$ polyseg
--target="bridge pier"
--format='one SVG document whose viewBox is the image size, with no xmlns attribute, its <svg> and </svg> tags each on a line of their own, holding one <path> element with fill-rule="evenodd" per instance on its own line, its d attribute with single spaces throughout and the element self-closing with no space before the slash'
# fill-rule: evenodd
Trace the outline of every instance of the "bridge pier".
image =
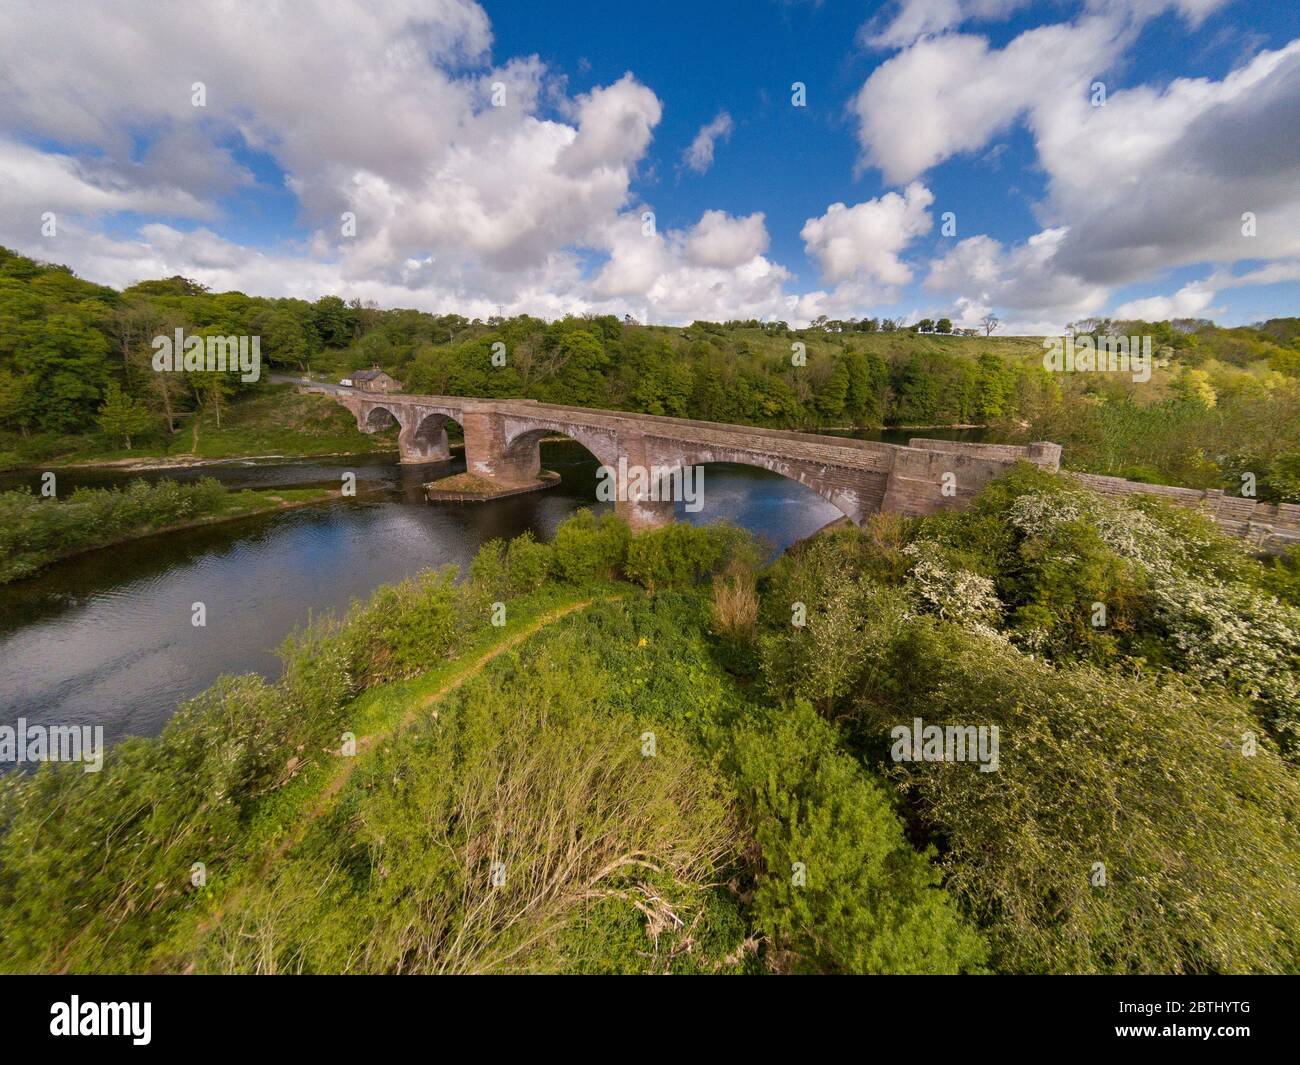
<svg viewBox="0 0 1300 1065">
<path fill-rule="evenodd" d="M 542 433 L 530 434 L 510 446 L 504 418 L 498 412 L 466 406 L 461 422 L 464 431 L 467 472 L 509 487 L 529 485 L 537 481 L 541 471 L 539 441 Z"/>
<path fill-rule="evenodd" d="M 647 476 L 623 478 L 623 471 L 636 469 L 650 471 L 660 464 L 645 433 L 630 429 L 619 429 L 616 439 L 616 448 L 620 460 L 625 459 L 625 464 L 617 460 L 608 464 L 613 473 L 615 482 L 615 513 L 627 523 L 632 531 L 642 531 L 670 524 L 675 520 L 675 503 L 671 500 L 657 500 L 649 498 L 658 486 Z"/>
<path fill-rule="evenodd" d="M 403 425 L 398 437 L 399 453 L 399 462 L 405 464 L 415 464 L 445 461 L 450 458 L 450 450 L 444 420 L 433 415 L 424 419 L 415 426 Z"/>
</svg>

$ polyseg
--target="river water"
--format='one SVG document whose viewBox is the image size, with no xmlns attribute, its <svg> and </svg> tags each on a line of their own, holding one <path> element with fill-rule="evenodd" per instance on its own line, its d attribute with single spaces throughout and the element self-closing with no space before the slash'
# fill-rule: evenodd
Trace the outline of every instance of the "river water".
<svg viewBox="0 0 1300 1065">
<path fill-rule="evenodd" d="M 188 480 L 209 475 L 234 488 L 338 486 L 345 470 L 355 472 L 359 497 L 126 543 L 57 563 L 31 579 L 0 587 L 0 724 L 102 725 L 108 744 L 130 735 L 157 735 L 178 704 L 209 686 L 222 674 L 257 672 L 273 679 L 280 672 L 275 647 L 310 616 L 345 610 L 350 602 L 426 567 L 456 564 L 464 570 L 482 542 L 531 530 L 543 541 L 578 507 L 606 508 L 595 501 L 596 461 L 571 441 L 542 444 L 543 466 L 561 473 L 561 484 L 551 489 L 492 502 L 430 504 L 422 498 L 422 483 L 464 469 L 463 458 L 422 466 L 399 466 L 394 455 L 224 464 L 189 469 L 129 473 L 105 470 L 60 470 L 58 488 L 61 497 L 79 485 L 116 486 L 136 477 Z M 678 515 L 694 522 L 727 519 L 760 535 L 778 552 L 839 516 L 839 511 L 809 488 L 761 469 L 722 464 L 705 467 L 703 511 Z M 0 489 L 39 485 L 39 473 L 0 475 Z M 206 627 L 191 625 L 192 603 L 205 603 Z M 905 442 L 906 433 L 885 434 L 889 442 Z"/>
</svg>

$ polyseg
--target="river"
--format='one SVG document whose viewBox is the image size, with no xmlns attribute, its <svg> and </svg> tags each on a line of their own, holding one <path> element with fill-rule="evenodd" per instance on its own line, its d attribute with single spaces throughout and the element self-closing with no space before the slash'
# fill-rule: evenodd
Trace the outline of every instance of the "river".
<svg viewBox="0 0 1300 1065">
<path fill-rule="evenodd" d="M 393 455 L 280 461 L 268 460 L 132 473 L 105 469 L 63 470 L 57 476 L 60 496 L 80 485 L 115 486 L 137 477 L 189 480 L 210 475 L 231 488 L 338 486 L 345 470 L 357 476 L 358 497 L 134 541 L 56 563 L 31 579 L 0 587 L 0 724 L 102 725 L 108 744 L 130 735 L 156 736 L 179 703 L 206 688 L 223 674 L 256 672 L 273 679 L 280 672 L 275 647 L 311 616 L 346 609 L 349 603 L 423 568 L 454 564 L 464 569 L 484 541 L 531 531 L 545 541 L 576 508 L 595 505 L 596 461 L 572 441 L 542 444 L 543 466 L 562 474 L 555 488 L 491 502 L 430 504 L 422 498 L 422 483 L 464 469 L 463 458 L 424 466 L 398 466 Z M 762 536 L 776 552 L 840 516 L 834 507 L 810 489 L 762 469 L 722 464 L 705 467 L 703 511 L 680 515 L 694 522 L 728 519 Z M 0 474 L 0 489 L 39 485 L 39 473 Z M 205 604 L 206 627 L 191 625 L 192 604 Z M 858 434 L 903 443 L 908 433 Z M 943 433 L 971 440 L 975 433 Z"/>
</svg>

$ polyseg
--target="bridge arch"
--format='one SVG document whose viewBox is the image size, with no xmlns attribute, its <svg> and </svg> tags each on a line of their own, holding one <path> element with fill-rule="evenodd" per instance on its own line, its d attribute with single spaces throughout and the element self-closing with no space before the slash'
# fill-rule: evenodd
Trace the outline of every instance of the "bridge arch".
<svg viewBox="0 0 1300 1065">
<path fill-rule="evenodd" d="M 505 438 L 501 452 L 500 463 L 507 476 L 519 482 L 535 480 L 540 472 L 540 442 L 547 437 L 558 436 L 571 440 L 584 448 L 602 465 L 615 466 L 619 454 L 616 437 L 612 432 L 605 433 L 585 427 L 550 421 L 540 425 L 532 421 L 528 424 L 508 426 L 503 434 Z"/>
<path fill-rule="evenodd" d="M 430 411 L 417 408 L 408 413 L 407 422 L 399 436 L 400 461 L 404 463 L 423 463 L 445 461 L 451 457 L 446 426 L 450 422 L 463 426 L 459 419 L 453 416 L 451 412 L 438 410 Z"/>
<path fill-rule="evenodd" d="M 655 468 L 654 492 L 662 499 L 672 491 L 672 478 L 681 477 L 689 467 L 738 466 L 764 470 L 796 483 L 815 493 L 855 524 L 861 524 L 867 514 L 879 509 L 856 488 L 837 485 L 825 475 L 825 470 L 808 467 L 801 463 L 786 461 L 775 456 L 728 450 L 710 450 L 689 453 L 671 461 L 658 463 Z M 704 506 L 708 505 L 708 477 L 706 472 L 701 483 Z M 885 479 L 881 476 L 881 492 Z"/>
<path fill-rule="evenodd" d="M 364 416 L 364 431 L 375 432 L 390 429 L 394 426 L 402 427 L 402 422 L 392 410 L 385 406 L 378 405 L 370 408 Z"/>
</svg>

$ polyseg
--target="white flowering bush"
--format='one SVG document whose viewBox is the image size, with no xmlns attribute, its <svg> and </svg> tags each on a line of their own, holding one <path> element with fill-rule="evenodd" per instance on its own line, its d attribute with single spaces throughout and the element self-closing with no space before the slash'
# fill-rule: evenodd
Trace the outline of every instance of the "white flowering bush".
<svg viewBox="0 0 1300 1065">
<path fill-rule="evenodd" d="M 1300 751 L 1300 611 L 1267 595 L 1239 585 L 1219 585 L 1173 573 L 1152 573 L 1152 588 L 1158 619 L 1180 657 L 1180 666 L 1202 681 L 1220 683 L 1257 701 L 1264 721 L 1284 749 Z"/>
<path fill-rule="evenodd" d="M 1002 604 L 997 595 L 993 580 L 966 569 L 955 567 L 946 558 L 942 546 L 931 540 L 919 540 L 903 547 L 903 553 L 914 561 L 905 579 L 904 588 L 917 611 L 970 627 L 976 627 L 987 634 L 999 635 L 996 628 L 1002 617 Z"/>
<path fill-rule="evenodd" d="M 1080 490 L 1061 492 L 1028 492 L 1016 498 L 1008 512 L 1009 521 L 1024 536 L 1048 538 L 1068 523 L 1087 522 L 1110 549 L 1136 566 L 1147 581 L 1155 625 L 1174 666 L 1203 682 L 1221 684 L 1258 702 L 1260 717 L 1284 749 L 1300 751 L 1300 610 L 1240 580 L 1248 563 L 1244 550 L 1194 514 L 1181 514 L 1154 500 L 1113 501 Z"/>
</svg>

